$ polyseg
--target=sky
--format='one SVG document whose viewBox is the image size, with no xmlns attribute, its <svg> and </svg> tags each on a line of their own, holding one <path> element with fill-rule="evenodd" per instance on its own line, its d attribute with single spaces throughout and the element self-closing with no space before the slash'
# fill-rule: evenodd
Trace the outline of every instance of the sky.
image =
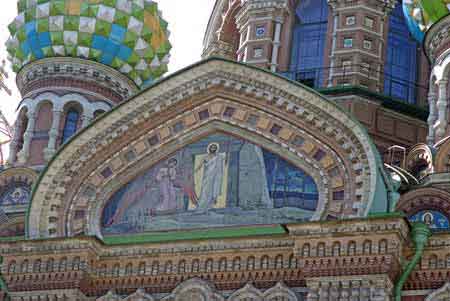
<svg viewBox="0 0 450 301">
<path fill-rule="evenodd" d="M 212 11 L 215 0 L 197 0 L 193 1 L 179 0 L 156 0 L 165 20 L 169 22 L 170 40 L 172 44 L 171 59 L 169 66 L 169 73 L 171 73 L 200 60 L 203 37 L 209 17 Z M 9 35 L 7 28 L 8 24 L 13 20 L 17 13 L 16 0 L 1 0 L 0 21 L 0 61 L 7 58 L 6 48 L 4 45 Z M 7 68 L 9 72 L 9 78 L 5 81 L 13 92 L 13 96 L 8 96 L 4 91 L 0 91 L 0 109 L 4 114 L 10 123 L 12 124 L 15 118 L 15 111 L 17 106 L 21 99 L 15 84 L 15 75 L 11 70 L 7 61 Z"/>
</svg>

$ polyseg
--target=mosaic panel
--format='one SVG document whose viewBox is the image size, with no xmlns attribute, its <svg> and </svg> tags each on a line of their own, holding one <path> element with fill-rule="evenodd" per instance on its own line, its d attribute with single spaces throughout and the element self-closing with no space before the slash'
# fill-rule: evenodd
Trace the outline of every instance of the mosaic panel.
<svg viewBox="0 0 450 301">
<path fill-rule="evenodd" d="M 5 187 L 4 187 L 3 191 L 0 195 L 0 207 L 15 206 L 20 205 L 24 205 L 28 204 L 29 199 L 31 190 L 29 185 L 25 183 L 11 183 Z"/>
<path fill-rule="evenodd" d="M 285 223 L 309 220 L 317 209 L 318 197 L 317 186 L 313 179 L 302 170 L 276 155 L 252 143 L 224 134 L 213 134 L 183 148 L 127 184 L 115 193 L 105 207 L 102 216 L 103 234 L 118 234 L 148 231 L 175 230 L 243 225 Z"/>
<path fill-rule="evenodd" d="M 422 222 L 426 224 L 433 230 L 444 230 L 449 229 L 449 220 L 445 215 L 438 211 L 432 210 L 423 210 L 409 217 L 410 222 Z"/>
</svg>

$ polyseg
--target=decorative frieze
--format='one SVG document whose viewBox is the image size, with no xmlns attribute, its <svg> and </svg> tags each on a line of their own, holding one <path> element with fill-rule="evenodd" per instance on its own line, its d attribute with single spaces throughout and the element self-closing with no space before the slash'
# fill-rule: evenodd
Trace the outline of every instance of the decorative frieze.
<svg viewBox="0 0 450 301">
<path fill-rule="evenodd" d="M 352 300 L 377 301 L 392 301 L 394 282 L 386 276 L 382 275 L 377 276 L 337 277 L 331 277 L 311 278 L 307 280 L 307 285 L 310 290 L 307 296 L 307 301 L 348 301 Z"/>
</svg>

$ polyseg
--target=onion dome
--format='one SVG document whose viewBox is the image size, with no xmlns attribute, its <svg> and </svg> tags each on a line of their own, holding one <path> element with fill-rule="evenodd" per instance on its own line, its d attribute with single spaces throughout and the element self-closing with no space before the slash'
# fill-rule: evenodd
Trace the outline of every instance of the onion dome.
<svg viewBox="0 0 450 301">
<path fill-rule="evenodd" d="M 163 20 L 155 2 L 150 0 L 18 0 L 18 15 L 9 26 L 11 36 L 7 42 L 7 50 L 15 72 L 17 72 L 25 65 L 36 60 L 52 57 L 73 57 L 96 61 L 114 68 L 134 81 L 138 87 L 143 87 L 149 84 L 166 72 L 171 46 L 168 40 L 167 22 Z"/>
<path fill-rule="evenodd" d="M 403 0 L 403 11 L 409 28 L 413 36 L 421 43 L 424 39 L 425 34 L 431 26 L 442 18 L 450 14 L 450 0 Z"/>
</svg>

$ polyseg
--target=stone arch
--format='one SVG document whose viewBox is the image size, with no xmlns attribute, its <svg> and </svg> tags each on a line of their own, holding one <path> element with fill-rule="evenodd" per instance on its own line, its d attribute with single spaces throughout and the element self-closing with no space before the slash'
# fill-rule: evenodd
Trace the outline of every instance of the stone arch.
<svg viewBox="0 0 450 301">
<path fill-rule="evenodd" d="M 138 289 L 136 292 L 124 299 L 124 301 L 154 301 L 154 299 L 151 295 L 147 294 L 146 293 L 144 289 Z"/>
<path fill-rule="evenodd" d="M 275 286 L 271 288 L 264 292 L 264 300 L 267 301 L 274 301 L 278 300 L 289 301 L 297 301 L 298 299 L 295 293 L 287 287 L 287 286 L 280 282 L 278 282 Z"/>
<path fill-rule="evenodd" d="M 443 213 L 446 217 L 450 219 L 450 194 L 446 191 L 435 188 L 420 188 L 408 192 L 402 195 L 397 205 L 397 210 L 402 211 L 409 217 L 423 210 L 435 210 Z"/>
<path fill-rule="evenodd" d="M 111 291 L 110 290 L 107 294 L 95 300 L 98 301 L 121 301 L 121 300 L 120 296 L 117 295 Z"/>
<path fill-rule="evenodd" d="M 251 284 L 246 284 L 244 287 L 238 290 L 231 295 L 228 299 L 228 301 L 261 301 L 265 300 L 263 294 Z"/>
<path fill-rule="evenodd" d="M 98 209 L 92 200 L 100 196 L 104 197 L 118 188 L 113 183 L 124 184 L 142 171 L 137 163 L 145 157 L 150 166 L 179 148 L 175 141 L 189 142 L 189 134 L 215 130 L 227 131 L 250 139 L 264 141 L 273 152 L 301 166 L 300 162 L 316 168 L 309 168 L 319 176 L 323 198 L 315 219 L 338 218 L 366 216 L 372 207 L 376 193 L 384 194 L 376 199 L 385 199 L 390 182 L 383 171 L 379 155 L 363 127 L 338 106 L 305 87 L 272 74 L 240 64 L 217 59 L 210 59 L 163 80 L 97 120 L 95 124 L 83 131 L 60 150 L 44 172 L 34 194 L 31 209 L 36 213 L 28 218 L 29 237 L 41 237 L 70 236 L 82 233 L 101 235 L 95 220 L 95 213 Z M 49 222 L 50 208 L 57 208 L 55 212 L 58 219 L 54 224 Z M 173 132 L 174 126 L 181 120 L 185 127 L 178 132 Z M 138 156 L 130 161 L 126 155 L 133 150 Z M 252 124 L 251 112 L 258 115 L 258 123 Z M 158 146 L 162 151 L 155 155 L 153 150 Z M 49 183 L 53 183 L 54 189 L 49 189 Z"/>
<path fill-rule="evenodd" d="M 433 301 L 448 300 L 450 297 L 450 283 L 448 282 L 447 282 L 440 288 L 436 290 L 426 297 L 425 301 Z"/>
<path fill-rule="evenodd" d="M 176 287 L 172 293 L 168 296 L 162 300 L 185 301 L 195 300 L 202 301 L 225 301 L 225 299 L 217 293 L 215 287 L 211 284 L 203 280 L 197 278 L 193 278 L 185 281 Z"/>
</svg>

